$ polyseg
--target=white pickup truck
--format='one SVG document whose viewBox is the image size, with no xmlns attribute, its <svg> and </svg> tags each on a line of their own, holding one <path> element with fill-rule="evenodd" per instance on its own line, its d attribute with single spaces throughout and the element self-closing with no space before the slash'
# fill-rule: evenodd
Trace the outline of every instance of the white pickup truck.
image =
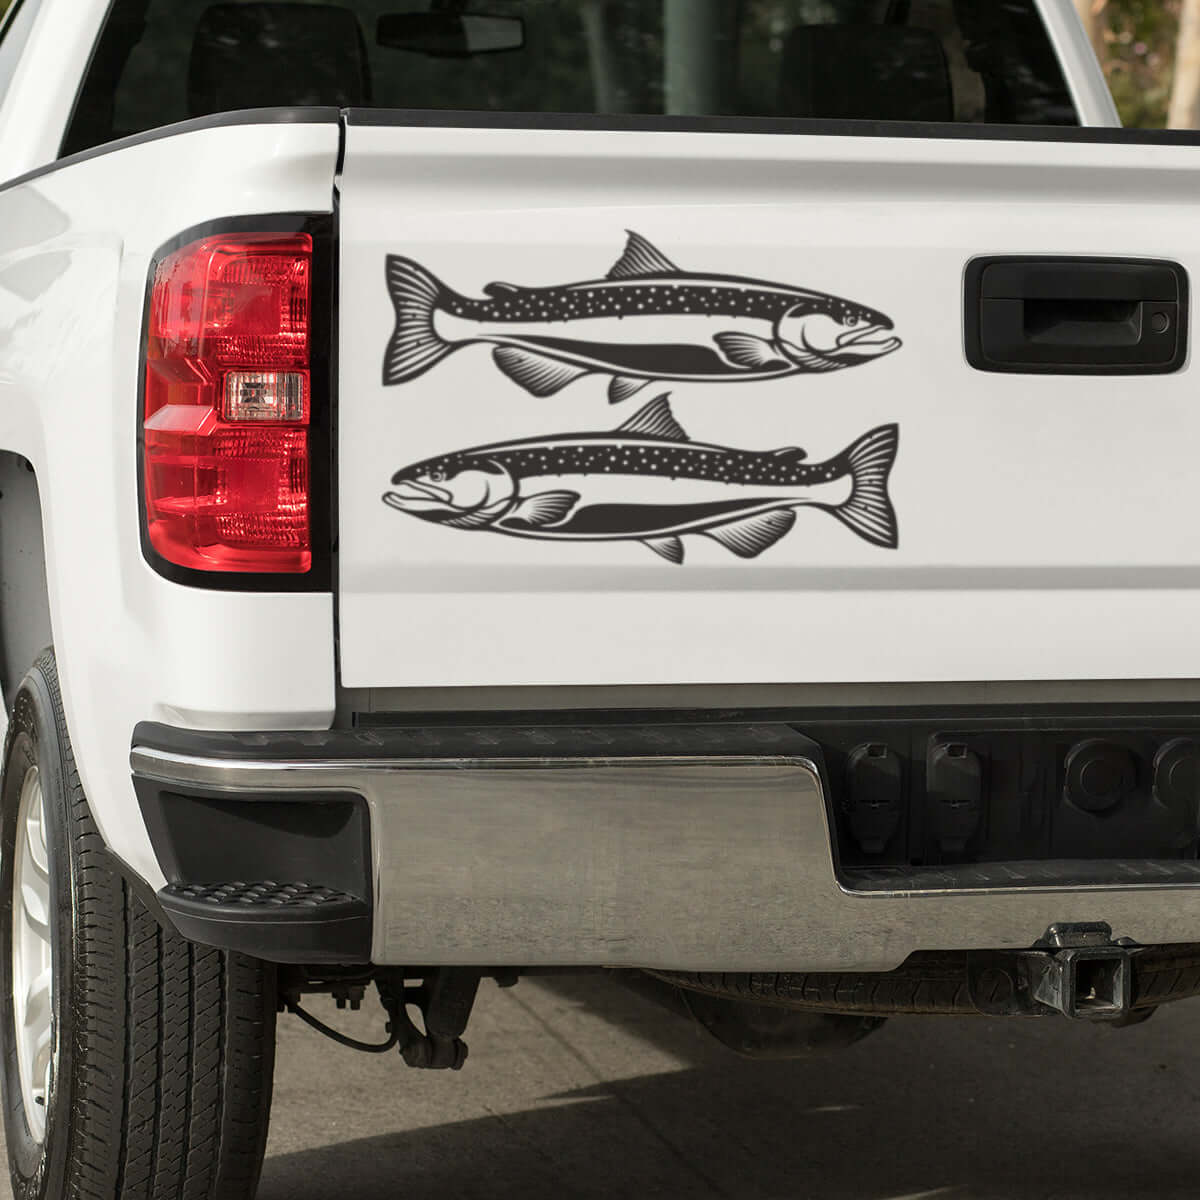
<svg viewBox="0 0 1200 1200">
<path fill-rule="evenodd" d="M 211 3 L 207 0 L 16 0 L 0 29 L 0 647 L 7 726 L 0 811 L 0 1039 L 8 1152 L 16 1196 L 238 1200 L 254 1194 L 268 1124 L 276 1011 L 309 1019 L 306 993 L 357 1005 L 373 984 L 382 1002 L 380 1043 L 416 1067 L 461 1067 L 465 1026 L 480 980 L 595 969 L 655 994 L 745 1054 L 776 1056 L 855 1041 L 893 1012 L 1057 1015 L 1127 1024 L 1200 989 L 1200 405 L 1190 363 L 1189 277 L 1200 267 L 1200 140 L 1122 130 L 1069 0 L 491 0 L 477 13 L 456 0 Z"/>
</svg>

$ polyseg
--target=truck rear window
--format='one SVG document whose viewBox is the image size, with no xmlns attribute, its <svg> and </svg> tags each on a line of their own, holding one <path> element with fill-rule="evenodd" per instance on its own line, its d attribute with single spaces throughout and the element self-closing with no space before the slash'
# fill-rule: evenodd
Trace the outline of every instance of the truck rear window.
<svg viewBox="0 0 1200 1200">
<path fill-rule="evenodd" d="M 436 110 L 891 120 L 1019 124 L 1077 124 L 1076 111 L 1034 0 L 478 0 L 478 10 L 459 0 L 347 0 L 343 3 L 211 3 L 204 0 L 115 0 L 101 36 L 63 149 L 66 154 L 179 120 L 244 108 L 324 105 Z"/>
</svg>

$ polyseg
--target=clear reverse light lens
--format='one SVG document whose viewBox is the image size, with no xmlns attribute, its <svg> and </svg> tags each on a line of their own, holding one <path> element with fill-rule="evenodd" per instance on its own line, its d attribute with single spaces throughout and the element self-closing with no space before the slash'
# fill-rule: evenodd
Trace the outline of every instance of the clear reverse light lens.
<svg viewBox="0 0 1200 1200">
<path fill-rule="evenodd" d="M 298 372 L 229 372 L 225 379 L 224 416 L 228 422 L 300 422 L 306 418 L 306 376 Z"/>
</svg>

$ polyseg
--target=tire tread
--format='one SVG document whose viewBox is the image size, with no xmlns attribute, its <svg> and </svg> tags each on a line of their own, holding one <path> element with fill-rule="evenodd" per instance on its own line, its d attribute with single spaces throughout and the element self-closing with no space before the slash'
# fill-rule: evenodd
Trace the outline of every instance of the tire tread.
<svg viewBox="0 0 1200 1200">
<path fill-rule="evenodd" d="M 256 1191 L 266 1139 L 274 1061 L 275 996 L 273 968 L 254 960 L 190 943 L 159 921 L 115 868 L 88 807 L 68 739 L 53 653 L 47 650 L 34 665 L 46 682 L 62 754 L 74 917 L 73 1069 L 70 1142 L 65 1188 L 47 1193 L 76 1200 L 251 1200 Z"/>
</svg>

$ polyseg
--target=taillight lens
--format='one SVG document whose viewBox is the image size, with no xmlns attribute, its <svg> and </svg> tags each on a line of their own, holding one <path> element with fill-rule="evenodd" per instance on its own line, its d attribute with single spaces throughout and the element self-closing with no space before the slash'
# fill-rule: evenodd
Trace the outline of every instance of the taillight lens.
<svg viewBox="0 0 1200 1200">
<path fill-rule="evenodd" d="M 310 469 L 312 237 L 307 234 L 216 235 L 187 245 L 159 262 L 154 275 L 150 304 L 144 396 L 144 498 L 147 533 L 152 548 L 171 564 L 202 571 L 304 573 L 312 567 Z"/>
</svg>

